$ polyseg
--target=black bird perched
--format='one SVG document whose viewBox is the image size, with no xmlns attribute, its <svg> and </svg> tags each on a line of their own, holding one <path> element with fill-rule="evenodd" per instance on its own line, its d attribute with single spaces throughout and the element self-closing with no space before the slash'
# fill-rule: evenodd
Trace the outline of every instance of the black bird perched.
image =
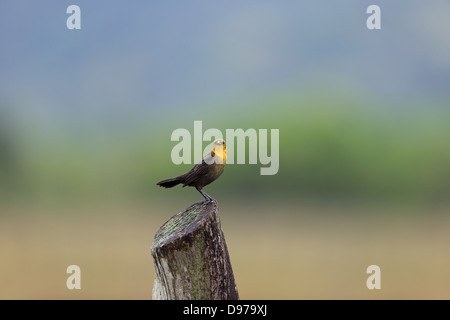
<svg viewBox="0 0 450 320">
<path fill-rule="evenodd" d="M 183 187 L 188 186 L 193 186 L 202 194 L 205 199 L 205 202 L 208 203 L 215 200 L 203 191 L 202 188 L 214 181 L 222 174 L 225 168 L 226 160 L 226 142 L 222 139 L 218 139 L 214 141 L 212 151 L 203 157 L 202 161 L 197 164 L 190 170 L 184 174 L 176 177 L 160 181 L 156 185 L 167 188 L 171 188 L 179 184 L 183 184 Z"/>
</svg>

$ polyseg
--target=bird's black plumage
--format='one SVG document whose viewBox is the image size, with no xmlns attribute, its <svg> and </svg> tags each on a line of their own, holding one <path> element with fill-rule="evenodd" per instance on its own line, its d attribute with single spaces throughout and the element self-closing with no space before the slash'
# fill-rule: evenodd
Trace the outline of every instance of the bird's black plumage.
<svg viewBox="0 0 450 320">
<path fill-rule="evenodd" d="M 197 164 L 189 171 L 179 176 L 158 182 L 157 185 L 167 188 L 171 188 L 179 184 L 183 184 L 183 187 L 188 186 L 193 186 L 202 194 L 207 202 L 208 202 L 214 199 L 211 197 L 202 190 L 202 188 L 216 180 L 224 171 L 226 162 L 226 144 L 224 140 L 220 139 L 214 141 L 212 152 L 209 153 Z"/>
</svg>

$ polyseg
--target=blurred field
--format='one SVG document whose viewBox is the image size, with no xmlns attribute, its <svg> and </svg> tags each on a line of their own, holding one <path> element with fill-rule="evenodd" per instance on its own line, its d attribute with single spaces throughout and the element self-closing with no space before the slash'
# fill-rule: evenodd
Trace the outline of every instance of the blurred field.
<svg viewBox="0 0 450 320">
<path fill-rule="evenodd" d="M 433 209 L 342 206 L 317 206 L 279 203 L 265 205 L 220 203 L 220 214 L 241 299 L 450 299 L 450 257 L 448 250 L 450 243 L 450 221 L 448 208 Z M 122 204 L 116 206 L 104 205 L 40 208 L 25 206 L 5 209 L 11 214 L 1 219 L 0 230 L 1 255 L 0 299 L 151 299 L 154 269 L 149 249 L 155 232 L 161 224 L 180 209 L 174 205 L 146 204 L 130 206 Z M 80 265 L 82 275 L 82 289 L 71 291 L 66 288 L 66 267 L 72 264 Z M 371 291 L 366 288 L 366 267 L 375 263 L 381 267 L 381 291 Z"/>
</svg>

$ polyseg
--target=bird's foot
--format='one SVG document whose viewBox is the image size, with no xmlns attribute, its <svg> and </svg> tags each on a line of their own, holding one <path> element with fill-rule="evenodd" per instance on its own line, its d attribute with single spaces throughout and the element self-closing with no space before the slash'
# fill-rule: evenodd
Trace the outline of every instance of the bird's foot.
<svg viewBox="0 0 450 320">
<path fill-rule="evenodd" d="M 218 203 L 217 202 L 214 198 L 210 197 L 208 198 L 204 198 L 206 199 L 200 202 L 203 204 L 208 204 L 212 202 Z"/>
</svg>

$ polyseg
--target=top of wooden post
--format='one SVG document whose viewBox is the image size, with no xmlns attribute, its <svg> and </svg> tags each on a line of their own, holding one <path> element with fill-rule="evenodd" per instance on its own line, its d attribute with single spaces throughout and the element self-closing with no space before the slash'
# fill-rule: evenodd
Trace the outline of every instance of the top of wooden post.
<svg viewBox="0 0 450 320">
<path fill-rule="evenodd" d="M 173 216 L 165 223 L 161 226 L 155 235 L 151 249 L 152 255 L 156 248 L 160 248 L 174 241 L 194 232 L 204 224 L 205 220 L 212 215 L 217 213 L 217 204 L 214 200 L 206 204 L 205 203 L 199 202 L 192 205 L 183 211 Z"/>
</svg>

